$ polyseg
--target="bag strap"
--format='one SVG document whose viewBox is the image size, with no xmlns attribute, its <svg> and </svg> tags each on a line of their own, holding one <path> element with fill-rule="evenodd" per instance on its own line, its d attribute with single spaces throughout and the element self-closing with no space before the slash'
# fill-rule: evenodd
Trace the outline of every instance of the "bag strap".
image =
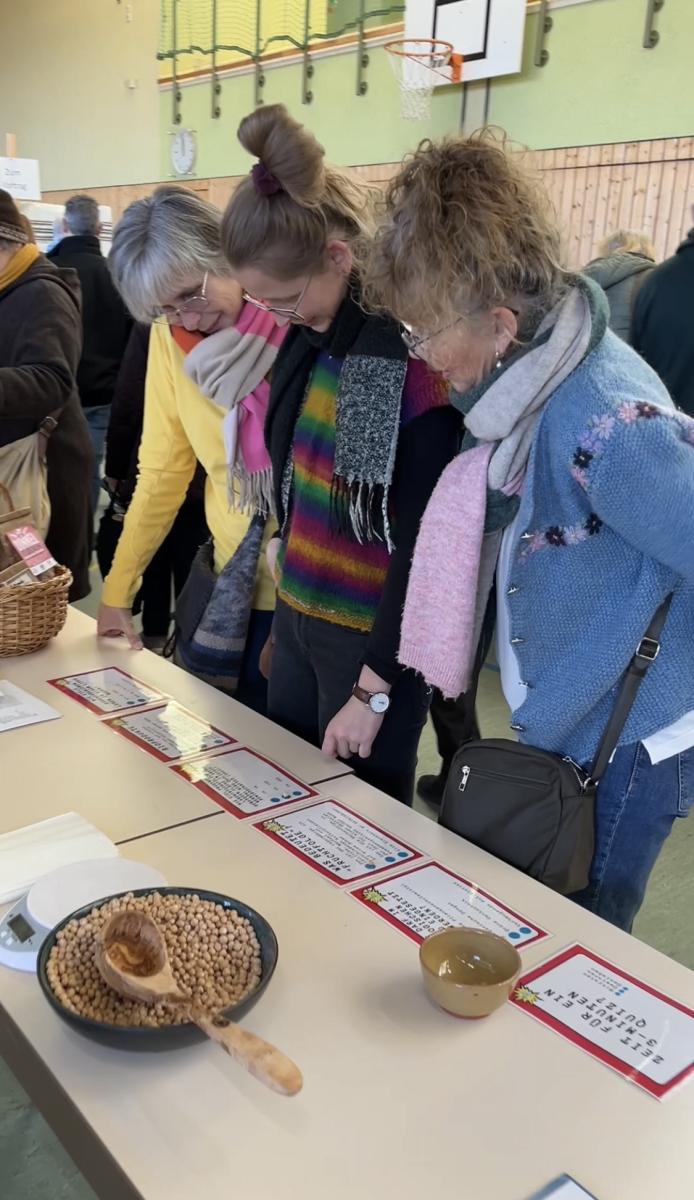
<svg viewBox="0 0 694 1200">
<path fill-rule="evenodd" d="M 660 639 L 673 597 L 672 592 L 661 604 L 656 611 L 628 666 L 612 713 L 602 737 L 590 773 L 590 781 L 596 785 L 604 773 L 608 765 L 633 705 L 642 682 L 650 667 L 660 652 Z"/>
</svg>

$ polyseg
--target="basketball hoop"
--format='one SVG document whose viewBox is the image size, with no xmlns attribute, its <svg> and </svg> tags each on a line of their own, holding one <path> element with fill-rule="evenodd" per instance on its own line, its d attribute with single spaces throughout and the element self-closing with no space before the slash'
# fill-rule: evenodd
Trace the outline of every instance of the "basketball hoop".
<svg viewBox="0 0 694 1200">
<path fill-rule="evenodd" d="M 437 82 L 459 83 L 462 75 L 463 56 L 454 52 L 454 44 L 439 39 L 413 38 L 386 42 L 384 48 L 389 56 L 394 74 L 399 83 L 401 96 L 401 116 L 406 119 L 423 119 L 430 115 L 433 91 Z"/>
</svg>

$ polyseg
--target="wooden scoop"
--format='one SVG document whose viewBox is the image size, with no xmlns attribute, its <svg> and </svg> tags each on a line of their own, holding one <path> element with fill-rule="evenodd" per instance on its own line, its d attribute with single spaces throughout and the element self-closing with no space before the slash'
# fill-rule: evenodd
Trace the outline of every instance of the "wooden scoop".
<svg viewBox="0 0 694 1200">
<path fill-rule="evenodd" d="M 130 911 L 114 914 L 96 940 L 95 959 L 99 971 L 106 983 L 116 991 L 129 998 L 148 1003 L 163 1003 L 185 1009 L 191 1020 L 212 1040 L 216 1042 L 233 1058 L 264 1084 L 280 1094 L 291 1096 L 299 1092 L 303 1083 L 301 1072 L 292 1061 L 274 1046 L 225 1018 L 222 1014 L 210 1014 L 196 1007 L 180 989 L 171 970 L 164 936 L 154 921 L 145 912 Z"/>
</svg>

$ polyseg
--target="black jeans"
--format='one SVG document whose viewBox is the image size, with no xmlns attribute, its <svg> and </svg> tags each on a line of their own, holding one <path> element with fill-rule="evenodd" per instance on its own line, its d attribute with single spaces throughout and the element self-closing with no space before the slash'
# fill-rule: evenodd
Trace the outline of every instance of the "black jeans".
<svg viewBox="0 0 694 1200">
<path fill-rule="evenodd" d="M 480 735 L 475 709 L 476 686 L 454 700 L 445 699 L 436 688 L 433 693 L 431 704 L 431 718 L 436 737 L 438 752 L 442 760 L 441 774 L 447 776 L 454 756 L 458 749 L 468 741 L 479 739 Z"/>
<path fill-rule="evenodd" d="M 178 596 L 188 577 L 193 560 L 199 548 L 209 537 L 202 500 L 188 498 L 181 508 L 170 531 L 145 570 L 141 588 L 133 605 L 134 614 L 141 612 L 143 633 L 149 637 L 167 637 L 170 630 L 172 606 L 172 583 L 174 595 Z M 123 520 L 114 518 L 114 506 L 112 502 L 102 516 L 96 540 L 97 561 L 103 579 L 109 573 L 123 527 Z"/>
<path fill-rule="evenodd" d="M 328 724 L 349 699 L 360 672 L 368 636 L 314 617 L 298 613 L 278 600 L 273 628 L 275 641 L 268 692 L 268 714 L 274 721 L 320 748 Z M 352 757 L 348 761 L 360 778 L 404 803 L 411 804 L 420 735 L 428 712 L 430 693 L 423 681 L 410 671 L 404 671 L 392 688 L 391 703 L 368 759 Z"/>
</svg>

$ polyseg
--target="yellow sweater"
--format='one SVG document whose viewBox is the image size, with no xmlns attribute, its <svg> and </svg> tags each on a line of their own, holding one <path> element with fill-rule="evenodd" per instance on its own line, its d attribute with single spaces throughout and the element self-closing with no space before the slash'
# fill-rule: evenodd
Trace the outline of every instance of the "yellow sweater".
<svg viewBox="0 0 694 1200">
<path fill-rule="evenodd" d="M 183 369 L 183 352 L 175 342 L 167 325 L 152 326 L 146 380 L 143 433 L 140 446 L 138 479 L 110 572 L 104 583 L 102 603 L 115 607 L 131 607 L 141 583 L 142 574 L 167 535 L 184 500 L 199 459 L 207 476 L 205 487 L 205 515 L 214 543 L 214 567 L 218 573 L 232 556 L 249 528 L 249 515 L 228 510 L 227 471 L 222 430 L 224 410 L 202 394 Z M 274 609 L 275 592 L 263 552 L 271 528 L 268 522 L 260 556 L 253 608 L 265 610 Z"/>
</svg>

